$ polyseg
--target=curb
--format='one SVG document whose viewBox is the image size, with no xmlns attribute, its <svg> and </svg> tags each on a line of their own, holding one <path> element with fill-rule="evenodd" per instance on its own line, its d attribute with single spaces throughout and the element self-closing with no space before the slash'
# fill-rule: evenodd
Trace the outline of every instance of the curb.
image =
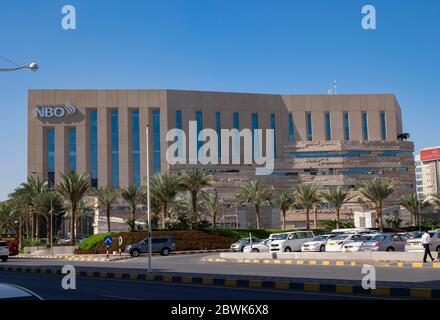
<svg viewBox="0 0 440 320">
<path fill-rule="evenodd" d="M 241 259 L 233 260 L 235 259 L 213 258 L 204 258 L 200 261 L 209 262 L 223 262 L 234 263 L 257 264 L 266 264 L 289 265 L 305 265 L 322 266 L 326 267 L 330 266 L 349 267 L 361 267 L 365 265 L 369 265 L 369 263 L 364 261 L 362 262 L 358 261 L 338 260 L 320 260 L 312 259 L 308 260 L 300 259 L 294 260 L 296 259 Z M 395 261 L 393 262 L 385 262 L 382 266 L 388 267 L 411 268 L 440 268 L 440 262 L 429 262 L 425 263 L 421 262 L 405 262 Z M 380 260 L 375 262 L 381 262 Z"/>
<path fill-rule="evenodd" d="M 54 256 L 48 255 L 42 256 L 36 255 L 34 256 L 15 256 L 12 258 L 27 259 L 52 259 L 72 261 L 97 262 L 117 261 L 120 260 L 131 259 L 132 257 L 131 256 L 115 257 L 110 257 L 108 260 L 106 257 L 94 258 L 83 256 Z"/>
<path fill-rule="evenodd" d="M 440 298 L 440 289 L 418 288 L 378 287 L 374 289 L 363 290 L 362 286 L 347 284 L 328 284 L 308 282 L 308 283 L 254 279 L 241 279 L 213 276 L 188 276 L 171 274 L 139 273 L 124 273 L 89 271 L 81 271 L 76 274 L 81 277 L 108 279 L 116 279 L 160 282 L 190 284 L 248 288 L 259 289 L 274 289 L 282 291 L 295 291 L 350 294 L 365 294 L 375 296 L 382 296 L 405 297 L 430 299 L 431 298 Z M 0 271 L 36 273 L 45 274 L 61 274 L 61 270 L 57 269 L 18 267 L 5 267 L 1 266 Z"/>
<path fill-rule="evenodd" d="M 205 262 L 222 262 L 252 264 L 265 264 L 288 265 L 303 265 L 324 266 L 328 267 L 329 266 L 352 267 L 361 267 L 368 263 L 355 261 L 331 260 L 303 260 L 281 259 L 241 259 L 235 260 L 219 258 L 205 258 L 207 259 L 200 259 Z"/>
</svg>

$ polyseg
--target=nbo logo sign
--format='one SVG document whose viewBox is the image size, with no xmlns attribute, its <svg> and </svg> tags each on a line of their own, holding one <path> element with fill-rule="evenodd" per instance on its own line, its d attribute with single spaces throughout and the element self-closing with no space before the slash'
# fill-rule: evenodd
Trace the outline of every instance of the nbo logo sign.
<svg viewBox="0 0 440 320">
<path fill-rule="evenodd" d="M 41 118 L 54 118 L 52 117 L 60 118 L 74 114 L 76 112 L 76 108 L 72 105 L 71 104 L 67 104 L 65 105 L 47 106 L 43 106 L 37 105 L 34 110 L 35 116 Z"/>
</svg>

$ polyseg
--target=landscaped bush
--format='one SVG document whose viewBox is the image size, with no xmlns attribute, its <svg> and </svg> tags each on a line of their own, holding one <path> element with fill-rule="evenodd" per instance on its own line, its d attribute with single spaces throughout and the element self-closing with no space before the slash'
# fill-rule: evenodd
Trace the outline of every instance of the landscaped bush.
<svg viewBox="0 0 440 320">
<path fill-rule="evenodd" d="M 112 236 L 116 233 L 105 233 L 103 234 L 99 234 L 93 235 L 88 238 L 79 244 L 79 249 L 84 250 L 90 249 L 94 249 L 99 245 L 97 244 L 102 244 L 105 237 L 109 235 L 113 235 Z"/>
<path fill-rule="evenodd" d="M 42 246 L 43 244 L 41 240 L 42 239 L 36 238 L 28 238 L 23 240 L 23 246 L 26 247 L 35 247 Z"/>
</svg>

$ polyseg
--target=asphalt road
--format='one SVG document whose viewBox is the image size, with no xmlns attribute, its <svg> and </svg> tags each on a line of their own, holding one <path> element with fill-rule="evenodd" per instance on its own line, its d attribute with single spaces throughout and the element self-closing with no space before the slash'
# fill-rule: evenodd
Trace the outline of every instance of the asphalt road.
<svg viewBox="0 0 440 320">
<path fill-rule="evenodd" d="M 165 284 L 142 281 L 104 279 L 94 278 L 77 278 L 76 283 L 76 290 L 63 290 L 61 286 L 62 275 L 4 272 L 0 272 L 0 283 L 10 283 L 22 286 L 34 292 L 47 300 L 111 300 L 115 299 L 120 300 L 142 300 L 146 299 L 163 300 L 232 300 L 240 299 L 243 300 L 338 300 L 353 299 L 353 296 L 337 294 L 331 294 L 295 292 L 286 292 L 271 290 L 217 287 L 213 286 L 193 285 L 176 284 L 170 283 Z M 361 299 L 379 299 L 379 298 L 368 296 L 356 296 Z"/>
<path fill-rule="evenodd" d="M 212 254 L 198 254 L 196 255 L 186 255 L 162 257 L 158 256 L 153 257 L 153 270 L 159 272 L 167 272 L 190 273 L 225 275 L 290 278 L 309 280 L 311 279 L 332 282 L 338 280 L 338 283 L 344 282 L 356 284 L 360 283 L 363 276 L 361 267 L 350 267 L 328 266 L 253 264 L 214 262 L 202 262 L 201 257 L 212 256 Z M 80 270 L 87 270 L 91 268 L 105 268 L 100 271 L 129 272 L 144 272 L 147 267 L 147 257 L 139 257 L 131 259 L 109 262 L 80 262 L 46 259 L 28 259 L 12 258 L 6 263 L 0 265 L 41 266 L 53 266 L 74 265 Z M 376 280 L 385 284 L 398 283 L 404 286 L 440 288 L 440 273 L 438 269 L 428 268 L 396 268 L 376 266 Z"/>
</svg>

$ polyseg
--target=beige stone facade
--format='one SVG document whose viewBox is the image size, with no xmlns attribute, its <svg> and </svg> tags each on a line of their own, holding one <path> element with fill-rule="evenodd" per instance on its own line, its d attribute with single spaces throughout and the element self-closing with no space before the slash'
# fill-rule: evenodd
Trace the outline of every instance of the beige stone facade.
<svg viewBox="0 0 440 320">
<path fill-rule="evenodd" d="M 195 121 L 197 112 L 201 115 L 202 127 L 217 130 L 219 120 L 221 129 L 232 129 L 234 125 L 234 113 L 238 113 L 239 129 L 252 128 L 252 114 L 258 114 L 258 128 L 267 129 L 274 127 L 276 146 L 275 169 L 273 175 L 257 177 L 265 183 L 287 190 L 297 183 L 314 182 L 326 187 L 330 185 L 352 186 L 376 176 L 389 176 L 396 180 L 397 188 L 391 200 L 403 194 L 415 191 L 413 143 L 405 141 L 398 141 L 397 137 L 402 131 L 402 117 L 400 107 L 394 95 L 381 94 L 290 95 L 161 90 L 30 90 L 28 101 L 28 175 L 37 174 L 47 178 L 50 169 L 54 177 L 54 184 L 59 180 L 59 174 L 67 172 L 75 160 L 75 170 L 79 172 L 96 171 L 96 182 L 98 186 L 111 185 L 116 173 L 118 185 L 122 187 L 135 183 L 137 176 L 140 182 L 147 172 L 145 124 L 150 123 L 150 173 L 160 170 L 182 171 L 187 165 L 168 166 L 165 155 L 168 144 L 165 138 L 167 130 L 176 128 L 177 112 L 181 114 L 182 129 L 188 133 L 189 120 Z M 255 178 L 255 165 L 206 165 L 206 169 L 217 177 L 216 187 L 228 211 L 233 211 L 233 193 L 248 180 Z M 65 108 L 72 105 L 76 111 L 72 114 L 58 112 L 58 116 L 44 117 L 44 108 Z M 97 114 L 97 136 L 95 140 L 91 131 L 91 110 Z M 152 128 L 153 112 L 160 115 L 160 134 Z M 70 128 L 76 128 L 74 158 L 72 154 Z M 133 133 L 133 111 L 138 112 L 138 131 Z M 113 119 L 117 121 L 118 137 L 112 136 Z M 96 142 L 96 160 L 93 155 L 92 140 Z M 134 145 L 133 135 L 138 136 L 138 151 Z M 117 163 L 114 157 L 117 148 Z M 50 147 L 49 138 L 54 140 Z M 118 117 L 112 118 L 115 111 Z"/>
</svg>

